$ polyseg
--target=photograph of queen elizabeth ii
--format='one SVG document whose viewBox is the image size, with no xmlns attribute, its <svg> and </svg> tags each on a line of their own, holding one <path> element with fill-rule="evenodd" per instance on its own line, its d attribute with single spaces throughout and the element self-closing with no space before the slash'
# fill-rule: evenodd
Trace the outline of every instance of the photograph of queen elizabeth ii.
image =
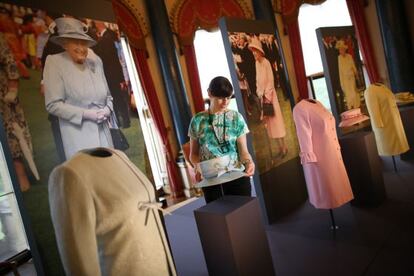
<svg viewBox="0 0 414 276">
<path fill-rule="evenodd" d="M 257 196 L 262 205 L 265 218 L 271 222 L 295 209 L 304 202 L 307 196 L 305 180 L 303 178 L 299 155 L 299 146 L 292 114 L 292 108 L 295 102 L 291 89 L 281 42 L 277 29 L 271 21 L 222 18 L 220 22 L 220 28 L 233 85 L 238 110 L 244 118 L 250 131 L 246 136 L 248 148 L 254 160 L 256 172 L 253 176 L 253 182 Z"/>
<path fill-rule="evenodd" d="M 362 91 L 366 89 L 361 59 L 357 41 L 355 36 L 355 32 L 353 26 L 346 26 L 344 27 L 325 27 L 317 29 L 317 33 L 319 46 L 323 63 L 323 67 L 328 89 L 330 99 L 333 113 L 339 115 L 348 110 L 359 108 L 365 113 L 366 109 Z"/>
<path fill-rule="evenodd" d="M 48 203 L 48 179 L 53 168 L 69 159 L 78 151 L 98 147 L 117 147 L 112 132 L 115 121 L 129 144 L 129 148 L 124 147 L 125 154 L 149 179 L 153 180 L 152 173 L 135 102 L 127 69 L 125 57 L 121 44 L 121 34 L 116 24 L 84 18 L 75 18 L 67 14 L 63 15 L 48 11 L 4 3 L 0 3 L 0 26 L 1 78 L 1 116 L 3 120 L 3 127 L 7 135 L 7 143 L 2 144 L 3 148 L 8 147 L 12 154 L 14 170 L 21 190 L 24 194 L 23 201 L 29 211 L 28 216 L 33 227 L 36 243 L 42 248 L 49 248 L 48 252 L 41 252 L 47 274 L 54 275 L 64 275 L 61 264 L 54 239 L 54 233 L 50 218 L 50 209 Z M 10 227 L 10 223 L 0 218 L 0 241 L 4 243 L 9 237 L 15 236 L 13 231 L 1 231 Z M 0 192 L 9 192 L 4 185 L 0 185 Z M 15 244 L 2 248 L 3 251 L 14 248 Z"/>
<path fill-rule="evenodd" d="M 274 34 L 270 33 L 228 32 L 228 38 L 231 45 L 232 56 L 238 79 L 238 86 L 239 86 L 246 115 L 246 120 L 254 138 L 253 144 L 260 173 L 265 172 L 290 160 L 298 155 L 296 135 L 292 123 L 291 103 L 289 98 L 282 60 L 279 47 L 279 43 L 276 39 Z"/>
<path fill-rule="evenodd" d="M 87 34 L 87 27 L 80 21 L 73 18 L 62 17 L 55 20 L 59 35 L 51 37 L 51 41 L 65 49 L 62 53 L 47 56 L 44 70 L 45 103 L 47 111 L 58 118 L 64 152 L 66 159 L 70 159 L 74 154 L 83 149 L 98 147 L 113 147 L 113 143 L 108 122 L 113 110 L 113 100 L 104 73 L 102 60 L 89 48 L 95 45 L 96 41 Z"/>
</svg>

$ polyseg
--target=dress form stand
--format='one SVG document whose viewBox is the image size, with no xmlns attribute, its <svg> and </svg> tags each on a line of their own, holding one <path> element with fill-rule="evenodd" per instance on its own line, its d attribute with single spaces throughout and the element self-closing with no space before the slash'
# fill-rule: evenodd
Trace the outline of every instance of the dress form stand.
<svg viewBox="0 0 414 276">
<path fill-rule="evenodd" d="M 333 213 L 333 210 L 331 209 L 329 209 L 330 216 L 331 220 L 331 230 L 335 231 L 334 232 L 338 229 L 340 228 L 336 225 L 335 220 Z"/>
<path fill-rule="evenodd" d="M 393 154 L 392 159 L 393 163 L 394 171 L 397 172 L 396 161 L 395 162 L 395 157 Z"/>
<path fill-rule="evenodd" d="M 224 191 L 223 184 L 220 184 L 221 194 L 222 192 L 222 197 L 224 197 L 225 196 Z"/>
</svg>

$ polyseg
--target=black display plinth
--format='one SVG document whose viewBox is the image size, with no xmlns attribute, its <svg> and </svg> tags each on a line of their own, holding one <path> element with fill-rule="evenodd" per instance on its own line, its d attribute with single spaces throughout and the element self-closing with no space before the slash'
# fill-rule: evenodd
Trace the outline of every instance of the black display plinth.
<svg viewBox="0 0 414 276">
<path fill-rule="evenodd" d="M 399 107 L 401 118 L 405 132 L 408 142 L 410 149 L 406 152 L 400 155 L 401 160 L 413 160 L 414 158 L 414 105 L 409 105 L 411 106 L 403 106 Z"/>
<path fill-rule="evenodd" d="M 339 142 L 341 146 L 341 150 L 343 159 L 348 175 L 354 195 L 354 199 L 351 203 L 355 205 L 378 205 L 386 198 L 381 160 L 378 154 L 374 133 L 371 131 L 360 131 L 340 137 Z M 333 172 L 331 177 L 335 177 L 335 173 Z"/>
<path fill-rule="evenodd" d="M 210 276 L 219 275 L 275 275 L 272 260 L 266 235 L 262 221 L 258 202 L 256 198 L 240 196 L 225 196 L 194 211 L 199 234 L 208 270 Z"/>
</svg>

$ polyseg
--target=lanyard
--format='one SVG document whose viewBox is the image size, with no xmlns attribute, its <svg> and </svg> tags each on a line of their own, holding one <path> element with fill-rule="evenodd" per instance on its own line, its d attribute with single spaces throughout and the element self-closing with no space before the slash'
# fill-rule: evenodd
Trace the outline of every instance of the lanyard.
<svg viewBox="0 0 414 276">
<path fill-rule="evenodd" d="M 229 150 L 229 142 L 225 140 L 226 134 L 226 114 L 227 112 L 224 113 L 223 122 L 223 138 L 221 142 L 220 141 L 215 130 L 213 124 L 212 115 L 210 112 L 210 108 L 209 111 L 209 124 L 211 125 L 214 136 L 218 143 L 220 152 L 225 153 L 227 153 Z"/>
</svg>

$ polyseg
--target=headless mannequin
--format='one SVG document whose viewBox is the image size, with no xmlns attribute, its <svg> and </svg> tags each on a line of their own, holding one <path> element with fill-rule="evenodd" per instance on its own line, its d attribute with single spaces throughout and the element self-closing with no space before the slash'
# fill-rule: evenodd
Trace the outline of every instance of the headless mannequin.
<svg viewBox="0 0 414 276">
<path fill-rule="evenodd" d="M 329 210 L 331 221 L 331 230 L 336 231 L 339 227 L 336 225 L 334 216 L 333 211 L 334 210 L 330 209 Z M 315 104 L 317 103 L 316 100 L 312 99 L 307 99 L 305 100 L 311 103 Z"/>
<path fill-rule="evenodd" d="M 64 163 L 54 169 L 49 179 L 49 200 L 51 208 L 51 214 L 60 255 L 67 275 L 126 275 L 132 271 L 138 275 L 176 275 L 174 266 L 161 219 L 158 211 L 159 205 L 155 203 L 155 195 L 152 185 L 148 180 L 128 159 L 122 152 L 107 148 L 96 148 L 83 150 Z"/>
<path fill-rule="evenodd" d="M 397 169 L 395 158 L 395 155 L 390 156 L 392 157 L 393 166 L 394 168 L 394 172 L 395 172 L 399 171 Z M 385 85 L 384 84 L 382 81 L 378 81 L 374 83 L 374 85 L 379 86 Z"/>
</svg>

